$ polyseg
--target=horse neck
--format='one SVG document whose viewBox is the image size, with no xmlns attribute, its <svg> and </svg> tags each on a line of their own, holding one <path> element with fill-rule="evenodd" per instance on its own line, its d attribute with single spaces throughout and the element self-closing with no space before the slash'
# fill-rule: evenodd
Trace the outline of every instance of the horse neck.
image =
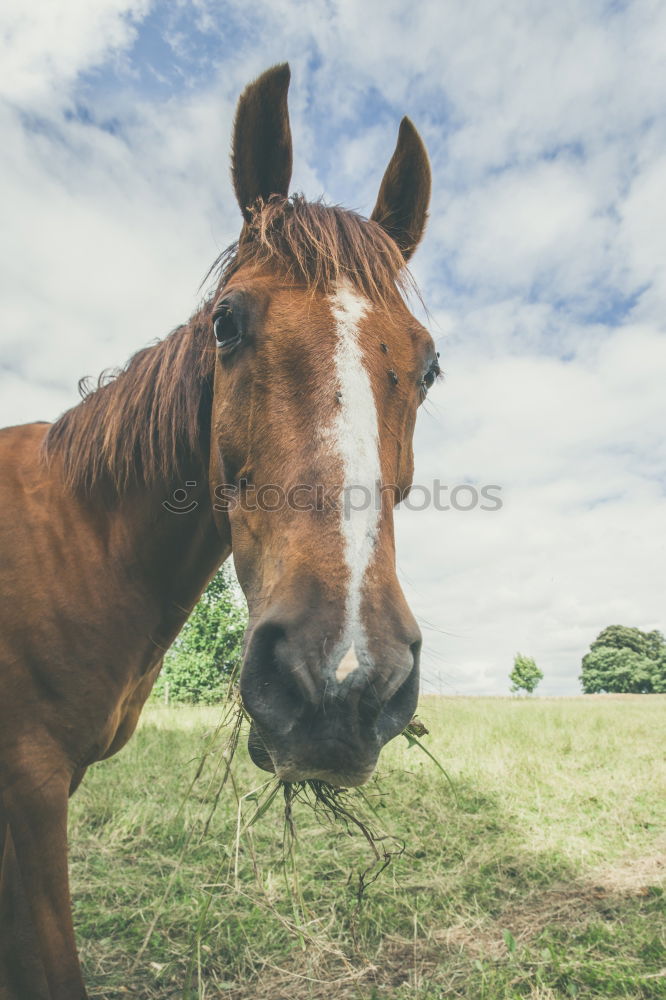
<svg viewBox="0 0 666 1000">
<path fill-rule="evenodd" d="M 208 581 L 230 552 L 230 537 L 224 537 L 214 520 L 207 471 L 199 460 L 193 459 L 180 465 L 184 470 L 182 481 L 157 483 L 148 487 L 134 486 L 101 515 L 109 519 L 105 528 L 109 553 L 116 564 L 132 580 L 132 589 L 137 591 L 148 604 L 154 606 L 161 623 L 160 632 L 165 645 L 170 642 L 182 625 Z M 186 491 L 185 501 L 180 490 Z"/>
</svg>

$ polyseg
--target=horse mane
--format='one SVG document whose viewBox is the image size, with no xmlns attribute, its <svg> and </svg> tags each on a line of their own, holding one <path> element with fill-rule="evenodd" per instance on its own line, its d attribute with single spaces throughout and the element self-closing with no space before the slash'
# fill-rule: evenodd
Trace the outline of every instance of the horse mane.
<svg viewBox="0 0 666 1000">
<path fill-rule="evenodd" d="M 43 448 L 47 461 L 60 456 L 65 483 L 72 491 L 89 493 L 102 484 L 119 496 L 133 483 L 148 486 L 176 481 L 196 462 L 207 464 L 215 348 L 211 327 L 213 304 L 221 289 L 241 267 L 269 268 L 288 282 L 327 292 L 344 279 L 374 303 L 383 307 L 414 286 L 398 247 L 381 226 L 351 211 L 295 196 L 288 199 L 275 197 L 256 206 L 239 239 L 218 257 L 203 282 L 215 275 L 215 288 L 186 325 L 178 327 L 162 340 L 135 353 L 121 370 L 103 373 L 95 384 L 84 378 L 79 384 L 82 401 L 61 415 L 48 430 Z"/>
<path fill-rule="evenodd" d="M 205 461 L 204 449 L 207 443 L 202 437 L 205 403 L 212 401 L 212 377 L 215 349 L 211 341 L 210 324 L 205 322 L 205 306 L 188 324 L 177 328 L 162 340 L 135 353 L 121 370 L 101 373 L 96 381 L 85 378 L 78 383 L 82 401 L 61 415 L 50 427 L 44 440 L 44 453 L 47 461 L 60 456 L 66 486 L 75 492 L 92 493 L 97 486 L 110 487 L 112 494 L 122 495 L 132 483 L 147 485 L 179 479 L 186 471 L 183 467 L 185 456 L 196 456 Z"/>
</svg>

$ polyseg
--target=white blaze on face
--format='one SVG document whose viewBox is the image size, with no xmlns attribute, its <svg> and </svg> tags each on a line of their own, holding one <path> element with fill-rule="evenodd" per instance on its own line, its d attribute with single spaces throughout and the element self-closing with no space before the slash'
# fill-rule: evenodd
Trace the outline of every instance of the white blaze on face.
<svg viewBox="0 0 666 1000">
<path fill-rule="evenodd" d="M 343 465 L 344 485 L 340 514 L 341 530 L 349 576 L 343 635 L 338 652 L 340 659 L 335 678 L 340 682 L 363 663 L 366 656 L 366 638 L 361 616 L 361 606 L 364 579 L 373 554 L 378 532 L 380 513 L 376 499 L 377 488 L 381 483 L 377 412 L 371 383 L 360 344 L 360 324 L 370 307 L 369 301 L 353 289 L 349 283 L 341 283 L 329 299 L 336 326 L 337 339 L 334 360 L 338 399 L 336 417 L 327 436 L 338 452 Z"/>
</svg>

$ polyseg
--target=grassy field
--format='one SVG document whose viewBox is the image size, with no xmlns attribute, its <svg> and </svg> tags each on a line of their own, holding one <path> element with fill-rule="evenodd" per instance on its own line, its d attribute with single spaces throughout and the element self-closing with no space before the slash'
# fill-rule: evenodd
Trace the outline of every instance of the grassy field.
<svg viewBox="0 0 666 1000">
<path fill-rule="evenodd" d="M 71 808 L 71 869 L 77 934 L 91 996 L 101 998 L 334 998 L 436 1000 L 440 998 L 666 998 L 666 696 L 560 699 L 556 700 L 424 698 L 419 714 L 431 731 L 422 741 L 441 762 L 450 781 L 419 748 L 397 738 L 384 752 L 377 780 L 347 800 L 388 838 L 379 842 L 379 855 L 405 848 L 359 898 L 359 875 L 375 862 L 365 881 L 379 869 L 370 846 L 361 833 L 299 801 L 292 806 L 297 841 L 290 840 L 281 791 L 251 826 L 251 819 L 270 793 L 270 786 L 253 793 L 266 777 L 248 762 L 243 737 L 229 779 L 219 796 L 228 732 L 215 732 L 219 710 L 148 708 L 139 731 L 122 754 L 91 769 Z"/>
</svg>

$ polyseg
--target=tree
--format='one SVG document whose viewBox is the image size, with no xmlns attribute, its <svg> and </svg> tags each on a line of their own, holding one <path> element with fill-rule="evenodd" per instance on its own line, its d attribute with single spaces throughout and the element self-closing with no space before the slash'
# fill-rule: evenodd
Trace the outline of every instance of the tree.
<svg viewBox="0 0 666 1000">
<path fill-rule="evenodd" d="M 538 667 L 532 658 L 523 656 L 518 652 L 514 659 L 514 667 L 510 674 L 509 678 L 512 683 L 511 687 L 511 691 L 515 693 L 524 690 L 527 694 L 532 694 L 544 676 L 542 671 Z"/>
<path fill-rule="evenodd" d="M 646 654 L 649 641 L 648 635 L 637 628 L 618 625 L 613 625 L 605 628 L 591 644 L 591 651 L 604 646 L 622 650 L 628 649 L 642 656 Z"/>
<path fill-rule="evenodd" d="M 226 695 L 230 676 L 240 661 L 243 636 L 247 623 L 247 612 L 239 589 L 230 572 L 224 566 L 212 579 L 170 650 L 166 653 L 164 665 L 155 685 L 154 692 L 156 696 L 164 696 L 168 684 L 169 699 L 176 702 L 211 704 L 221 701 Z"/>
<path fill-rule="evenodd" d="M 580 678 L 584 693 L 666 693 L 666 641 L 661 633 L 656 630 L 646 633 L 635 627 L 613 625 L 604 629 L 591 644 L 590 650 L 583 658 Z"/>
</svg>

